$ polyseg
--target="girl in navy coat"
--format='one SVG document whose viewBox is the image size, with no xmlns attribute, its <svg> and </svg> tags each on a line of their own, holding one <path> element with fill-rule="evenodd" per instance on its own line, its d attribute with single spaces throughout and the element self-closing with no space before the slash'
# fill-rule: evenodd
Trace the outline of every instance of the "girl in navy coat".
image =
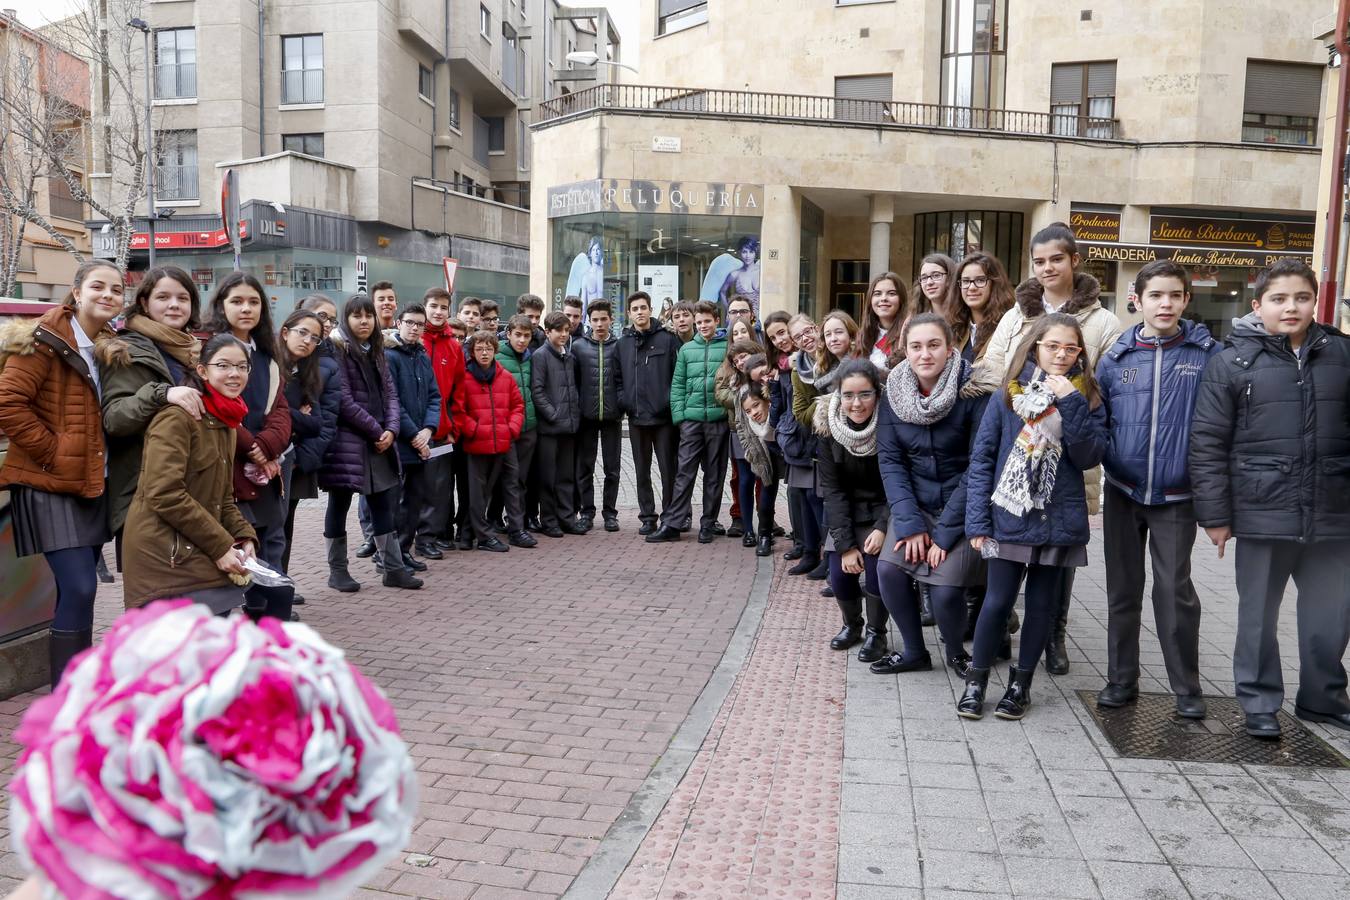
<svg viewBox="0 0 1350 900">
<path fill-rule="evenodd" d="M 1012 667 L 1007 690 L 995 712 L 1000 718 L 1021 719 L 1031 703 L 1029 691 L 1035 665 L 1045 646 L 1068 570 L 1086 565 L 1089 534 L 1087 501 L 1083 472 L 1100 465 L 1107 445 L 1106 417 L 1092 371 L 1084 366 L 1085 338 L 1076 317 L 1059 313 L 1040 316 L 1014 356 L 1009 371 L 1015 374 L 990 402 L 983 417 L 967 475 L 966 536 L 988 562 L 988 585 L 975 636 L 973 659 L 957 712 L 965 718 L 980 718 L 991 665 L 1003 636 L 1022 578 L 1026 577 L 1026 613 L 1017 666 Z"/>
<path fill-rule="evenodd" d="M 947 664 L 964 678 L 971 660 L 962 647 L 966 621 L 965 588 L 985 584 L 985 565 L 965 538 L 966 478 L 972 442 L 979 427 L 988 396 L 961 397 L 961 390 L 970 379 L 971 367 L 961 355 L 950 325 L 942 315 L 925 312 L 909 319 L 896 335 L 896 346 L 904 355 L 889 373 L 878 428 L 878 457 L 890 510 L 889 525 L 877 569 L 881 595 L 904 640 L 904 651 L 872 664 L 873 673 L 890 674 L 931 668 L 931 658 L 924 644 L 916 582 L 929 586 L 937 625 L 946 646 Z"/>
</svg>

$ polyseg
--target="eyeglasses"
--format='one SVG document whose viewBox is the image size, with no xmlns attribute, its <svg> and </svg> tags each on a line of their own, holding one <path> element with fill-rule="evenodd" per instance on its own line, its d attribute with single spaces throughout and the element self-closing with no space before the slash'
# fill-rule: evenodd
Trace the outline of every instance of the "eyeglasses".
<svg viewBox="0 0 1350 900">
<path fill-rule="evenodd" d="M 416 322 L 405 320 L 400 323 L 401 326 L 406 328 L 411 331 L 423 331 L 427 327 L 425 322 Z"/>
<path fill-rule="evenodd" d="M 873 400 L 877 393 L 874 389 L 857 392 L 842 392 L 840 396 L 843 403 L 850 404 L 860 402 L 867 402 Z"/>
<path fill-rule="evenodd" d="M 235 373 L 244 374 L 248 374 L 251 369 L 251 365 L 247 362 L 240 364 L 233 364 L 222 362 L 208 363 L 208 365 L 222 375 Z"/>
<path fill-rule="evenodd" d="M 288 329 L 288 334 L 293 334 L 297 335 L 307 343 L 317 345 L 322 342 L 322 337 L 313 333 L 302 327 L 297 327 L 292 329 Z"/>
<path fill-rule="evenodd" d="M 1038 341 L 1037 344 L 1044 350 L 1053 356 L 1057 356 L 1063 353 L 1071 357 L 1075 357 L 1081 353 L 1083 348 L 1077 345 L 1071 344 L 1063 344 L 1056 342 Z"/>
<path fill-rule="evenodd" d="M 324 312 L 316 312 L 315 317 L 323 324 L 328 325 L 336 322 L 336 318 Z"/>
<path fill-rule="evenodd" d="M 818 329 L 813 325 L 806 325 L 801 327 L 799 331 L 790 335 L 794 341 L 799 339 L 804 336 L 817 333 Z"/>
<path fill-rule="evenodd" d="M 976 277 L 966 278 L 964 277 L 960 279 L 960 284 L 963 289 L 968 289 L 973 287 L 978 288 L 983 288 L 987 286 L 990 280 L 988 276 L 978 276 Z"/>
<path fill-rule="evenodd" d="M 921 284 L 925 284 L 940 281 L 944 281 L 947 277 L 946 273 L 928 273 L 930 274 L 921 275 L 918 280 Z"/>
</svg>

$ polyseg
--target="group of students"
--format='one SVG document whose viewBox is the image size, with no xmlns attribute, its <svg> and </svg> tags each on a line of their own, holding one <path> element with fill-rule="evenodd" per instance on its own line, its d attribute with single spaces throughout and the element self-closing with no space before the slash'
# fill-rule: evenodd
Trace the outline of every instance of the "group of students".
<svg viewBox="0 0 1350 900">
<path fill-rule="evenodd" d="M 658 321 L 647 293 L 629 295 L 622 335 L 610 301 L 569 298 L 555 312 L 527 293 L 504 325 L 497 304 L 466 298 L 453 318 L 450 293 L 437 287 L 403 307 L 386 281 L 338 306 L 325 295 L 308 296 L 275 332 L 262 286 L 245 272 L 225 277 L 201 316 L 196 285 L 177 267 L 152 269 L 126 303 L 123 272 L 103 261 L 80 266 L 69 303 L 0 331 L 0 427 L 12 441 L 0 484 L 10 488 L 18 552 L 46 555 L 59 592 L 52 630 L 52 679 L 90 640 L 96 567 L 104 542 L 115 541 L 127 606 L 187 595 L 222 614 L 242 604 L 249 616 L 293 617 L 294 589 L 248 582 L 250 558 L 285 573 L 298 501 L 328 494 L 324 527 L 330 588 L 359 591 L 349 567 L 347 528 L 352 499 L 360 497 L 361 547 L 390 587 L 421 588 L 416 572 L 451 549 L 502 552 L 593 529 L 620 530 L 617 502 L 624 417 L 635 464 L 640 533 L 650 543 L 679 542 L 693 527 L 693 492 L 702 472 L 701 544 L 729 534 L 762 557 L 774 553 L 777 491 L 787 489 L 795 576 L 826 580 L 844 621 L 831 647 L 851 648 L 880 675 L 933 668 L 922 627 L 936 623 L 946 663 L 966 680 L 958 714 L 982 717 L 991 668 L 1020 642 L 995 715 L 1016 720 L 1027 713 L 1038 659 L 1055 675 L 1069 670 L 1065 639 L 1074 571 L 1087 564 L 1088 525 L 1102 498 L 1108 605 L 1108 681 L 1097 703 L 1118 708 L 1137 698 L 1145 549 L 1152 555 L 1154 616 L 1179 716 L 1204 718 L 1198 654 L 1200 601 L 1189 574 L 1197 524 L 1220 549 L 1237 537 L 1238 636 L 1233 672 L 1251 735 L 1277 738 L 1283 691 L 1275 629 L 1285 583 L 1296 581 L 1301 672 L 1297 714 L 1350 729 L 1343 655 L 1350 637 L 1350 340 L 1314 319 L 1316 280 L 1303 263 L 1284 259 L 1259 275 L 1252 313 L 1236 321 L 1226 347 L 1184 313 L 1190 298 L 1187 270 L 1166 260 L 1147 264 L 1134 282 L 1143 322 L 1126 330 L 1102 304 L 1068 227 L 1055 223 L 1031 240 L 1032 278 L 1015 287 L 995 256 L 925 256 L 911 290 L 892 272 L 872 279 L 860 323 L 837 309 L 820 321 L 776 311 L 757 322 L 750 299 L 734 294 L 725 304 L 678 302 Z M 731 462 L 732 524 L 717 521 Z M 603 476 L 598 507 L 593 480 L 598 458 Z"/>
</svg>

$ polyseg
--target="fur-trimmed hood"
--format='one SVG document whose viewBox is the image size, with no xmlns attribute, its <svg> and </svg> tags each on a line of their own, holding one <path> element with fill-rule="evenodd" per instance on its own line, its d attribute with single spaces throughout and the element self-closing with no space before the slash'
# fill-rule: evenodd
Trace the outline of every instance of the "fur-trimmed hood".
<svg viewBox="0 0 1350 900">
<path fill-rule="evenodd" d="M 1100 305 L 1100 284 L 1094 277 L 1085 273 L 1074 274 L 1072 298 L 1057 312 L 1074 315 Z M 1044 288 L 1034 277 L 1026 280 L 1017 286 L 1015 293 L 1016 302 L 1024 318 L 1029 319 L 1036 318 L 1045 312 L 1043 300 Z"/>
<path fill-rule="evenodd" d="M 829 438 L 831 434 L 829 427 L 829 409 L 832 395 L 822 395 L 814 406 L 812 418 L 812 429 L 818 437 Z"/>
<path fill-rule="evenodd" d="M 66 306 L 58 306 L 36 318 L 16 317 L 0 323 L 0 369 L 4 368 L 8 360 L 14 356 L 27 356 L 35 352 L 37 345 L 37 332 L 40 327 L 50 336 L 65 342 L 71 350 L 77 349 L 72 322 L 74 310 Z M 96 358 L 102 360 L 102 353 L 113 352 L 109 348 L 117 339 L 117 334 L 108 326 L 94 337 Z"/>
</svg>

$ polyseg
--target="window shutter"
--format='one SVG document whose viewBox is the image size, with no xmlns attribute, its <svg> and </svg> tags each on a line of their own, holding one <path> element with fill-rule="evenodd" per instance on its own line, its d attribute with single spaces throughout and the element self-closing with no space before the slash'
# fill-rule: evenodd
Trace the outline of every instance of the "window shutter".
<svg viewBox="0 0 1350 900">
<path fill-rule="evenodd" d="M 843 77 L 835 77 L 835 95 L 836 99 L 881 101 L 888 102 L 892 100 L 892 86 L 893 76 L 889 74 Z"/>
<path fill-rule="evenodd" d="M 1081 103 L 1083 98 L 1083 64 L 1078 64 L 1052 65 L 1051 100 L 1051 106 L 1070 105 L 1077 105 Z"/>
<path fill-rule="evenodd" d="M 1323 66 L 1314 65 L 1283 63 L 1249 60 L 1246 77 L 1244 111 L 1248 113 L 1314 117 L 1319 115 Z"/>
<path fill-rule="evenodd" d="M 1116 70 L 1116 63 L 1113 61 L 1088 64 L 1087 83 L 1087 92 L 1089 97 L 1103 97 L 1115 95 Z"/>
</svg>

